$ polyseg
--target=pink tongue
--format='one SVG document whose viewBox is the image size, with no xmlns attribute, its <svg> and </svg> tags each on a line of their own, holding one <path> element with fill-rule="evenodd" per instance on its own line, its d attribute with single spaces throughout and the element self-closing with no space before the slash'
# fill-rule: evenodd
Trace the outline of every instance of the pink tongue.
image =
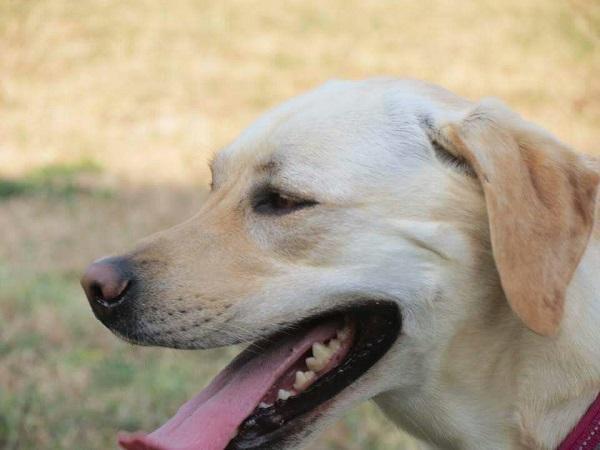
<svg viewBox="0 0 600 450">
<path fill-rule="evenodd" d="M 329 321 L 314 328 L 304 335 L 287 337 L 263 353 L 252 357 L 247 361 L 245 355 L 232 361 L 202 392 L 182 406 L 174 416 L 162 426 L 150 434 L 139 433 L 119 435 L 119 443 L 122 448 L 129 450 L 223 450 L 235 435 L 239 426 L 254 410 L 272 385 L 317 341 L 323 342 L 335 335 L 338 323 Z"/>
</svg>

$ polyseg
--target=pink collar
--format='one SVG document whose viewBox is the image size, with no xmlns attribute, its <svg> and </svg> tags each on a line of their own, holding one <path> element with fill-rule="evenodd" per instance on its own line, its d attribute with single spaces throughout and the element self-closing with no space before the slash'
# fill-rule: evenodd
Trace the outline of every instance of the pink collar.
<svg viewBox="0 0 600 450">
<path fill-rule="evenodd" d="M 561 444 L 557 450 L 600 450 L 600 393 L 582 418 Z"/>
</svg>

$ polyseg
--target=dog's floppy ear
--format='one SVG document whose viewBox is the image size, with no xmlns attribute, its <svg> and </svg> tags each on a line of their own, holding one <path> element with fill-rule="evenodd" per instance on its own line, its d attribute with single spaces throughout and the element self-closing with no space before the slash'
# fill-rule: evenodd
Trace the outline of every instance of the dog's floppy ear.
<svg viewBox="0 0 600 450">
<path fill-rule="evenodd" d="M 466 160 L 472 167 L 483 187 L 489 221 L 493 254 L 500 276 L 502 286 L 512 309 L 531 330 L 543 335 L 552 335 L 557 331 L 563 312 L 566 290 L 588 242 L 593 226 L 596 193 L 599 181 L 599 173 L 585 162 L 585 157 L 574 153 L 543 130 L 527 122 L 496 100 L 484 100 L 460 120 L 444 124 L 438 129 L 435 138 L 443 147 L 457 158 Z"/>
</svg>

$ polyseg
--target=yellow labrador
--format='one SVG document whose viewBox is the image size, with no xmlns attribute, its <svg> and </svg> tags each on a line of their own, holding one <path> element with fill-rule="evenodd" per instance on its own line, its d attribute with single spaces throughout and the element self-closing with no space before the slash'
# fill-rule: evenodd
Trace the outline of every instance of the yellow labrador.
<svg viewBox="0 0 600 450">
<path fill-rule="evenodd" d="M 597 198 L 600 164 L 597 159 L 576 154 L 549 134 L 492 99 L 475 104 L 423 82 L 380 79 L 360 82 L 334 81 L 273 109 L 246 130 L 212 161 L 212 192 L 199 213 L 186 222 L 142 241 L 132 252 L 95 262 L 81 280 L 95 314 L 114 333 L 132 343 L 198 350 L 237 343 L 253 343 L 201 393 L 184 405 L 170 421 L 151 434 L 121 435 L 119 444 L 128 449 L 301 449 L 319 430 L 357 403 L 372 398 L 397 425 L 437 449 L 554 449 L 577 423 L 600 391 L 600 227 L 594 221 L 600 215 Z"/>
</svg>

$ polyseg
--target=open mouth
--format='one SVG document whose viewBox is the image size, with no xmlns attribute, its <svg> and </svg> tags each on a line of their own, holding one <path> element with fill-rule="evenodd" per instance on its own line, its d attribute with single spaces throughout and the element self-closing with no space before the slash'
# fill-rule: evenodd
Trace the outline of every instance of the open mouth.
<svg viewBox="0 0 600 450">
<path fill-rule="evenodd" d="M 323 412 L 338 394 L 362 376 L 387 352 L 398 336 L 401 328 L 401 317 L 396 305 L 389 302 L 372 301 L 367 304 L 319 316 L 286 329 L 275 335 L 251 345 L 236 358 L 200 393 L 181 407 L 174 417 L 151 434 L 137 433 L 119 435 L 119 444 L 126 450 L 202 450 L 273 449 L 300 432 L 304 426 Z"/>
</svg>

